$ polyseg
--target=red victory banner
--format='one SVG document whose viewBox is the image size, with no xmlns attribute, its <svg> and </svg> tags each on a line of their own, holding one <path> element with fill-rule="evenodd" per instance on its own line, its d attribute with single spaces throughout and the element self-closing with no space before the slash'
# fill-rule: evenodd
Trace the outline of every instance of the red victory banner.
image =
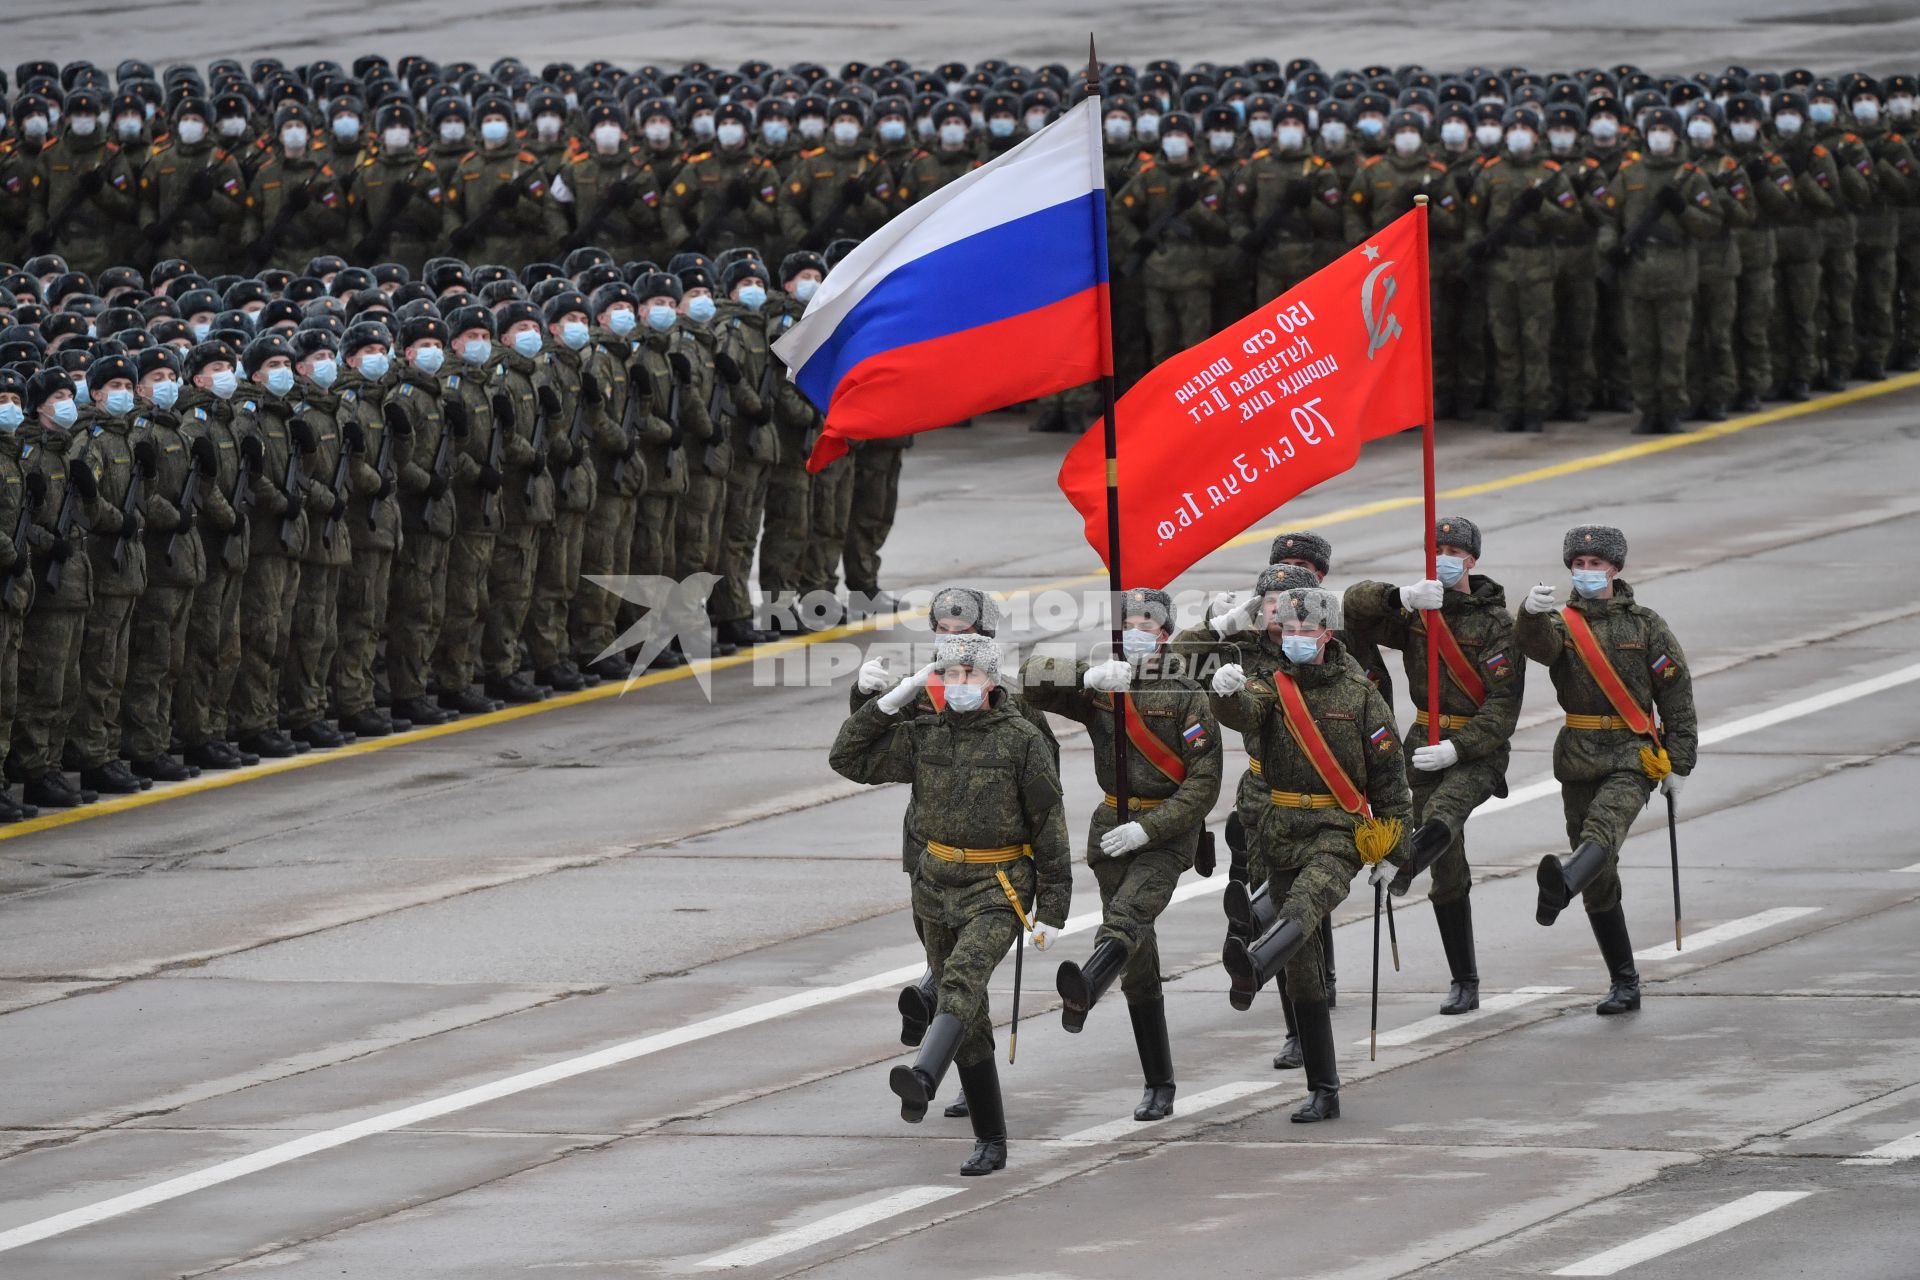
<svg viewBox="0 0 1920 1280">
<path fill-rule="evenodd" d="M 1126 586 L 1161 586 L 1296 496 L 1355 465 L 1362 443 L 1431 423 L 1431 363 L 1426 209 L 1417 207 L 1291 290 L 1224 331 L 1156 367 L 1119 400 L 1115 414 L 1121 492 L 1119 525 Z M 1087 542 L 1107 561 L 1108 462 L 1098 422 L 1069 451 L 1058 476 L 1060 487 L 1085 520 Z"/>
</svg>

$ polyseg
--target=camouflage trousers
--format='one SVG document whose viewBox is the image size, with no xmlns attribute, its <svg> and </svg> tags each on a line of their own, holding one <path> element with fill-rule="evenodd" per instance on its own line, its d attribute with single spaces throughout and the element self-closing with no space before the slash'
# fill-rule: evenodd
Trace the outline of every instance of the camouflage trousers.
<svg viewBox="0 0 1920 1280">
<path fill-rule="evenodd" d="M 488 570 L 487 598 L 489 603 L 484 613 L 480 646 L 480 670 L 485 679 L 505 679 L 511 677 L 520 667 L 520 639 L 532 597 L 533 576 L 537 567 L 539 540 L 543 532 L 542 525 L 506 525 L 496 537 Z"/>
<path fill-rule="evenodd" d="M 621 603 L 620 596 L 586 579 L 590 575 L 623 576 L 629 574 L 638 498 L 602 491 L 586 518 L 582 538 L 579 570 L 573 581 L 573 596 L 569 626 L 569 649 L 579 663 L 591 662 L 615 639 L 615 620 Z"/>
<path fill-rule="evenodd" d="M 1857 284 L 1854 307 L 1856 344 L 1859 360 L 1884 366 L 1892 348 L 1894 337 L 1894 298 L 1898 272 L 1897 243 L 1884 241 L 1871 243 L 1863 236 L 1857 245 L 1855 255 Z M 1851 373 L 1849 369 L 1841 371 L 1841 377 Z"/>
<path fill-rule="evenodd" d="M 476 675 L 482 620 L 488 604 L 487 589 L 495 532 L 460 531 L 449 544 L 445 580 L 445 605 L 438 639 L 432 659 L 432 684 L 438 689 L 456 692 L 471 686 Z"/>
<path fill-rule="evenodd" d="M 338 603 L 343 565 L 306 562 L 300 566 L 300 580 L 294 603 L 287 654 L 282 670 L 282 698 L 291 725 L 298 729 L 326 717 L 331 687 L 331 670 L 338 646 Z"/>
<path fill-rule="evenodd" d="M 640 495 L 632 533 L 629 572 L 638 575 L 669 575 L 676 564 L 676 511 L 678 495 L 673 493 L 650 493 Z"/>
<path fill-rule="evenodd" d="M 385 628 L 394 552 L 381 547 L 356 547 L 351 565 L 346 566 L 339 585 L 337 616 L 338 641 L 331 676 L 334 710 L 344 718 L 373 708 L 375 700 L 374 670 L 379 643 Z"/>
<path fill-rule="evenodd" d="M 24 616 L 0 605 L 0 761 L 4 761 L 11 747 L 13 726 L 19 709 L 18 692 L 18 661 L 24 628 Z"/>
<path fill-rule="evenodd" d="M 1590 914 L 1604 913 L 1619 905 L 1621 898 L 1621 882 L 1618 872 L 1619 850 L 1633 821 L 1644 809 L 1655 784 L 1639 770 L 1620 770 L 1591 781 L 1562 781 L 1563 802 L 1570 849 L 1592 840 L 1609 851 L 1605 864 L 1583 892 L 1583 903 Z"/>
<path fill-rule="evenodd" d="M 390 693 L 395 702 L 425 696 L 429 662 L 441 629 L 447 581 L 450 542 L 422 531 L 408 535 L 394 558 L 389 594 L 387 673 Z"/>
<path fill-rule="evenodd" d="M 81 761 L 88 766 L 102 766 L 120 753 L 119 731 L 122 698 L 128 667 L 132 615 L 137 596 L 97 595 L 87 612 L 80 656 L 77 687 L 69 692 L 68 738 Z"/>
<path fill-rule="evenodd" d="M 744 457 L 735 461 L 725 482 L 718 564 L 721 580 L 715 585 L 710 612 L 716 621 L 752 620 L 753 605 L 749 582 L 755 548 L 759 541 L 769 490 L 770 466 L 765 462 Z"/>
<path fill-rule="evenodd" d="M 287 651 L 295 600 L 298 592 L 301 563 L 275 553 L 255 551 L 249 559 L 242 585 L 239 618 L 239 668 L 235 677 L 230 705 L 231 726 L 236 739 L 258 734 L 277 726 L 281 667 Z"/>
<path fill-rule="evenodd" d="M 820 591 L 832 594 L 838 587 L 839 569 L 850 512 L 855 464 L 851 455 L 843 455 L 820 471 L 812 474 L 810 488 L 810 531 L 806 553 L 801 564 L 802 592 Z"/>
<path fill-rule="evenodd" d="M 1741 395 L 1763 398 L 1774 384 L 1775 372 L 1771 348 L 1771 332 L 1777 262 L 1773 235 L 1769 232 L 1740 237 L 1740 270 L 1735 288 L 1733 334 L 1736 385 Z"/>
<path fill-rule="evenodd" d="M 1279 904 L 1279 918 L 1295 922 L 1308 937 L 1285 966 L 1285 990 L 1290 1000 L 1316 1002 L 1327 999 L 1327 959 L 1318 937 L 1323 922 L 1348 895 L 1359 864 L 1350 833 L 1332 833 L 1327 837 L 1315 839 L 1313 852 L 1301 863 L 1296 852 L 1285 868 L 1272 866 L 1270 857 L 1267 878 L 1271 899 Z"/>
<path fill-rule="evenodd" d="M 1858 355 L 1854 314 L 1855 298 L 1859 279 L 1853 218 L 1850 213 L 1823 219 L 1819 227 L 1822 243 L 1820 322 L 1820 351 L 1824 362 L 1833 375 L 1842 378 L 1850 375 Z"/>
<path fill-rule="evenodd" d="M 245 574 L 232 572 L 219 557 L 209 557 L 207 580 L 194 590 L 188 616 L 185 665 L 173 693 L 173 715 L 182 743 L 189 748 L 227 737 L 228 710 L 240 660 L 239 610 Z"/>
<path fill-rule="evenodd" d="M 1163 988 L 1155 924 L 1169 903 L 1180 876 L 1192 861 L 1175 850 L 1150 846 L 1118 859 L 1099 854 L 1096 840 L 1088 855 L 1101 896 L 1103 920 L 1094 944 L 1115 940 L 1126 948 L 1129 956 L 1119 982 L 1130 1004 L 1159 999 Z"/>
<path fill-rule="evenodd" d="M 810 542 L 811 519 L 811 476 L 805 470 L 804 462 L 783 461 L 775 466 L 770 476 L 765 506 L 764 525 L 759 550 L 759 584 L 763 598 L 770 601 L 803 589 L 801 567 Z"/>
<path fill-rule="evenodd" d="M 14 720 L 12 754 L 19 771 L 30 780 L 60 766 L 67 730 L 69 686 L 77 684 L 76 674 L 87 617 L 87 610 L 35 607 L 26 615 L 19 645 L 20 653 L 32 655 L 18 681 L 18 709 Z"/>
<path fill-rule="evenodd" d="M 186 663 L 188 623 L 196 588 L 184 586 L 151 586 L 142 594 L 133 612 L 123 706 L 127 752 L 132 760 L 152 760 L 170 751 L 175 690 Z"/>
<path fill-rule="evenodd" d="M 1436 819 L 1445 823 L 1454 834 L 1452 843 L 1431 866 L 1430 900 L 1438 905 L 1465 897 L 1471 886 L 1471 873 L 1465 852 L 1464 829 L 1471 812 L 1495 793 L 1504 780 L 1504 760 L 1463 761 L 1438 774 L 1410 770 L 1415 825 Z"/>
<path fill-rule="evenodd" d="M 1525 414 L 1543 417 L 1552 409 L 1551 357 L 1554 296 L 1553 257 L 1550 248 L 1507 248 L 1503 257 L 1487 266 L 1488 316 L 1494 354 L 1495 407 L 1503 414 Z"/>
<path fill-rule="evenodd" d="M 569 608 L 580 583 L 588 511 L 562 511 L 557 514 L 555 523 L 541 532 L 537 549 L 537 561 L 527 618 L 523 631 L 532 667 L 539 672 L 570 658 Z"/>
<path fill-rule="evenodd" d="M 1145 291 L 1145 318 L 1151 356 L 1155 365 L 1206 339 L 1212 332 L 1212 291 L 1205 284 L 1194 287 L 1177 289 L 1149 286 Z"/>
<path fill-rule="evenodd" d="M 1433 361 L 1438 416 L 1470 416 L 1479 402 L 1484 382 L 1486 320 L 1484 291 L 1479 273 L 1467 270 L 1456 254 L 1435 262 L 1431 294 Z"/>
<path fill-rule="evenodd" d="M 1584 411 L 1592 401 L 1596 382 L 1594 343 L 1599 306 L 1597 281 L 1599 256 L 1594 242 L 1564 244 L 1553 247 L 1553 327 L 1550 354 L 1550 379 L 1555 407 Z"/>
<path fill-rule="evenodd" d="M 989 979 L 1012 945 L 1022 945 L 1018 921 L 1010 908 L 974 914 L 957 927 L 929 919 L 917 920 L 928 963 L 936 978 L 938 1013 L 955 1015 L 963 1025 L 963 1036 L 955 1060 L 960 1067 L 969 1067 L 990 1057 L 994 1047 L 988 990 Z"/>
<path fill-rule="evenodd" d="M 1688 388 L 1687 401 L 1690 407 L 1710 406 L 1725 410 L 1737 395 L 1738 379 L 1734 347 L 1741 268 L 1739 253 L 1729 239 L 1700 247 L 1700 267 L 1693 309 L 1687 359 Z"/>
<path fill-rule="evenodd" d="M 878 592 L 881 561 L 880 551 L 895 521 L 904 448 L 869 443 L 856 450 L 851 503 L 842 549 L 848 590 L 872 594 Z"/>
<path fill-rule="evenodd" d="M 687 491 L 680 496 L 676 512 L 676 561 L 672 576 L 684 579 L 701 572 L 716 573 L 720 564 L 719 547 L 724 517 L 726 478 L 710 476 L 697 468 L 689 478 Z"/>
<path fill-rule="evenodd" d="M 1625 280 L 1628 362 L 1635 406 L 1643 414 L 1683 415 L 1688 409 L 1687 355 L 1698 276 L 1695 258 L 1687 249 L 1648 247 L 1629 266 Z"/>
</svg>

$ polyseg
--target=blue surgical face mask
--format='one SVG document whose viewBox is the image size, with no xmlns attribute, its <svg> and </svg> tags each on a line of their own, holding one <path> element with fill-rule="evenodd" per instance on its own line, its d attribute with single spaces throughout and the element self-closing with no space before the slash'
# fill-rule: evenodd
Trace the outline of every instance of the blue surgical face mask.
<svg viewBox="0 0 1920 1280">
<path fill-rule="evenodd" d="M 84 403 L 88 399 L 89 391 L 86 380 L 82 377 L 76 377 L 72 379 L 74 386 L 74 397 L 76 401 Z"/>
<path fill-rule="evenodd" d="M 985 686 L 955 683 L 944 686 L 947 706 L 957 712 L 969 712 L 977 710 L 984 704 L 986 692 Z"/>
<path fill-rule="evenodd" d="M 423 373 L 431 375 L 438 372 L 443 365 L 445 352 L 441 347 L 423 347 L 416 350 L 412 357 L 415 367 Z"/>
<path fill-rule="evenodd" d="M 480 365 L 485 363 L 491 353 L 492 345 L 490 341 L 482 339 L 467 340 L 462 345 L 462 359 L 470 365 Z"/>
<path fill-rule="evenodd" d="M 518 332 L 513 339 L 513 346 L 515 351 L 522 356 L 530 359 L 538 355 L 544 347 L 540 333 L 532 328 Z"/>
<path fill-rule="evenodd" d="M 323 389 L 331 387 L 338 377 L 338 367 L 336 362 L 331 360 L 324 360 L 315 363 L 310 374 L 311 380 Z"/>
<path fill-rule="evenodd" d="M 191 330 L 196 342 L 205 341 L 211 329 L 210 323 L 196 323 L 191 325 Z"/>
<path fill-rule="evenodd" d="M 372 353 L 362 357 L 359 367 L 359 371 L 362 377 L 368 380 L 380 380 L 390 371 L 390 357 L 383 353 Z"/>
<path fill-rule="evenodd" d="M 265 385 L 268 391 L 278 396 L 283 396 L 289 393 L 294 385 L 294 372 L 291 368 L 281 367 L 268 371 Z"/>
<path fill-rule="evenodd" d="M 622 306 L 609 312 L 606 326 L 615 334 L 623 337 L 632 332 L 636 326 L 637 320 L 633 311 Z"/>
<path fill-rule="evenodd" d="M 1009 137 L 1013 134 L 1016 122 L 1010 117 L 998 116 L 989 119 L 987 125 L 989 133 L 995 137 Z"/>
<path fill-rule="evenodd" d="M 577 321 L 567 321 L 561 325 L 561 337 L 564 344 L 571 350 L 581 350 L 587 343 L 590 335 L 589 328 L 585 323 Z"/>
<path fill-rule="evenodd" d="M 1356 128 L 1361 134 L 1370 138 L 1376 138 L 1382 135 L 1384 131 L 1384 122 L 1376 117 L 1367 116 L 1362 118 L 1356 122 Z"/>
<path fill-rule="evenodd" d="M 1584 598 L 1594 598 L 1607 589 L 1609 580 L 1605 570 L 1572 570 L 1571 575 L 1574 588 Z"/>
<path fill-rule="evenodd" d="M 1310 663 L 1316 659 L 1320 650 L 1320 641 L 1315 637 L 1295 635 L 1284 635 L 1281 642 L 1282 651 L 1289 660 L 1296 663 Z"/>
<path fill-rule="evenodd" d="M 11 433 L 21 426 L 24 420 L 24 409 L 18 404 L 7 403 L 0 405 L 0 431 Z"/>
<path fill-rule="evenodd" d="M 106 394 L 104 405 L 106 412 L 117 417 L 127 415 L 135 406 L 135 396 L 132 390 L 125 389 L 113 389 Z"/>
<path fill-rule="evenodd" d="M 1144 658 L 1154 653 L 1159 646 L 1159 639 L 1154 633 L 1136 628 L 1128 628 L 1121 632 L 1122 652 L 1127 659 L 1136 660 Z"/>
<path fill-rule="evenodd" d="M 232 397 L 238 389 L 238 375 L 232 370 L 214 372 L 210 377 L 211 390 L 216 397 L 222 400 L 226 400 Z"/>
<path fill-rule="evenodd" d="M 1464 558 L 1457 556 L 1441 554 L 1436 557 L 1436 571 L 1439 581 L 1450 587 L 1458 583 L 1465 572 Z"/>
<path fill-rule="evenodd" d="M 181 385 L 176 381 L 169 380 L 154 384 L 151 391 L 152 402 L 160 409 L 171 409 L 177 401 Z"/>
<path fill-rule="evenodd" d="M 897 142 L 902 140 L 906 137 L 907 128 L 905 124 L 898 120 L 891 119 L 880 122 L 876 131 L 880 140 L 890 142 Z"/>
<path fill-rule="evenodd" d="M 793 285 L 791 291 L 794 297 L 802 303 L 809 302 L 816 292 L 821 282 L 810 279 L 798 281 Z"/>
<path fill-rule="evenodd" d="M 647 318 L 648 324 L 656 331 L 665 332 L 671 329 L 677 319 L 677 312 L 671 307 L 660 305 L 648 307 Z"/>
<path fill-rule="evenodd" d="M 700 296 L 689 301 L 687 305 L 687 313 L 690 319 L 703 324 L 711 320 L 715 314 L 716 306 L 712 299 L 706 296 Z"/>
<path fill-rule="evenodd" d="M 503 144 L 507 139 L 509 128 L 505 121 L 491 119 L 482 123 L 480 131 L 483 142 L 490 147 L 497 147 Z"/>
<path fill-rule="evenodd" d="M 78 400 L 68 400 L 55 403 L 53 411 L 53 416 L 56 423 L 63 427 L 70 427 L 74 425 L 78 416 Z"/>
<path fill-rule="evenodd" d="M 1808 118 L 1817 125 L 1831 124 L 1836 117 L 1836 107 L 1832 102 L 1818 101 L 1809 104 L 1808 111 Z"/>
<path fill-rule="evenodd" d="M 751 310 L 758 310 L 764 306 L 767 297 L 764 287 L 753 285 L 741 287 L 737 299 L 741 305 Z"/>
</svg>

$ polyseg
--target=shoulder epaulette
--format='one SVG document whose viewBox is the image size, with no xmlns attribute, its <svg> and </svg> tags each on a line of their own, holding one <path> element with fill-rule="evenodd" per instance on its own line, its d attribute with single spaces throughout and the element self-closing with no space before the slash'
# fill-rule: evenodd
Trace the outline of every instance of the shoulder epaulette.
<svg viewBox="0 0 1920 1280">
<path fill-rule="evenodd" d="M 1493 156 L 1485 158 L 1480 162 L 1483 168 L 1491 168 L 1501 163 L 1502 157 L 1498 155 Z"/>
<path fill-rule="evenodd" d="M 703 162 L 709 158 L 713 154 L 709 151 L 690 154 L 686 157 L 685 163 L 690 164 L 697 164 Z"/>
<path fill-rule="evenodd" d="M 1270 149 L 1263 148 L 1254 152 L 1250 159 L 1259 159 L 1269 157 L 1271 153 Z"/>
<path fill-rule="evenodd" d="M 1554 172 L 1560 172 L 1562 167 L 1558 162 L 1551 159 L 1544 159 L 1542 162 L 1544 167 Z"/>
<path fill-rule="evenodd" d="M 1819 156 L 1825 156 L 1829 154 L 1827 150 L 1823 145 L 1817 143 L 1812 146 L 1812 154 Z"/>
<path fill-rule="evenodd" d="M 539 157 L 527 150 L 521 150 L 518 154 L 518 159 L 524 163 L 536 164 L 539 163 Z"/>
<path fill-rule="evenodd" d="M 1363 157 L 1359 163 L 1359 168 L 1363 169 L 1372 167 L 1378 164 L 1384 158 L 1383 155 L 1377 154 Z"/>
<path fill-rule="evenodd" d="M 811 149 L 803 149 L 799 154 L 801 158 L 811 158 L 824 153 L 826 149 L 824 146 Z"/>
<path fill-rule="evenodd" d="M 1150 159 L 1145 161 L 1141 164 L 1138 172 L 1143 174 L 1156 169 L 1156 162 Z"/>
</svg>

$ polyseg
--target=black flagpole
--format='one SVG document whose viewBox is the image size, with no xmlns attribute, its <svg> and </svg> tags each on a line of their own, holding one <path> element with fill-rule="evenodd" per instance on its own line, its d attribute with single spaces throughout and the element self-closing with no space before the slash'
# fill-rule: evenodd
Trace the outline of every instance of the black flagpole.
<svg viewBox="0 0 1920 1280">
<path fill-rule="evenodd" d="M 1111 646 L 1115 658 L 1123 654 L 1122 632 L 1124 625 L 1124 589 L 1121 568 L 1121 531 L 1119 515 L 1115 380 L 1113 374 L 1112 307 L 1105 214 L 1107 199 L 1104 159 L 1101 149 L 1102 92 L 1093 36 L 1090 32 L 1087 87 L 1095 118 L 1091 161 L 1100 178 L 1101 202 L 1093 225 L 1099 253 L 1110 285 L 1100 310 L 1099 341 L 1103 358 L 1099 383 L 1102 407 L 1107 490 L 1106 514 L 1111 623 Z M 1120 692 L 1113 697 L 1115 756 L 1114 780 L 1117 824 L 1129 821 L 1129 791 L 1127 774 L 1128 740 L 1125 711 L 1127 694 Z"/>
</svg>

